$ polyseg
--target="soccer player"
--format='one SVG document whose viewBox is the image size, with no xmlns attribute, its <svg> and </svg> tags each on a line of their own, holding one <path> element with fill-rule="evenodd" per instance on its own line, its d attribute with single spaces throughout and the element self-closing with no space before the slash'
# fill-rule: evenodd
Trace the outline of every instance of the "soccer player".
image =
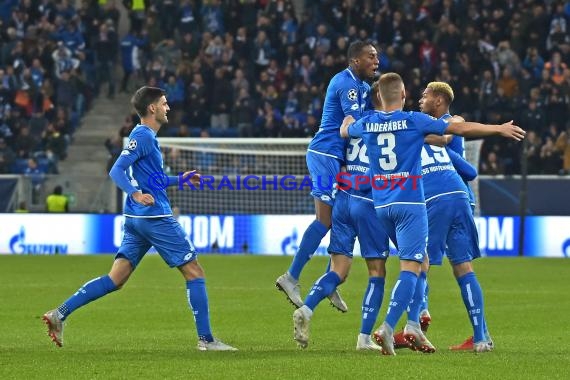
<svg viewBox="0 0 570 380">
<path fill-rule="evenodd" d="M 193 312 L 198 335 L 198 350 L 227 351 L 236 349 L 214 338 L 210 324 L 208 299 L 205 285 L 204 272 L 197 260 L 196 252 L 179 223 L 174 219 L 165 188 L 168 183 L 178 184 L 179 177 L 165 177 L 162 173 L 163 163 L 162 156 L 156 135 L 162 125 L 168 122 L 167 113 L 169 109 L 164 91 L 159 88 L 145 86 L 136 91 L 132 99 L 132 103 L 142 122 L 134 128 L 129 137 L 129 142 L 110 171 L 111 179 L 128 195 L 124 209 L 125 221 L 123 241 L 117 253 L 109 274 L 90 280 L 56 309 L 46 312 L 42 318 L 48 327 L 48 334 L 58 347 L 63 346 L 63 332 L 64 322 L 71 313 L 92 301 L 121 288 L 127 281 L 151 246 L 154 246 L 165 262 L 171 267 L 178 267 L 186 282 L 188 303 Z M 199 175 L 192 171 L 183 174 L 181 180 L 195 185 L 199 183 Z"/>
<path fill-rule="evenodd" d="M 336 191 L 334 181 L 335 176 L 340 172 L 340 168 L 344 160 L 346 141 L 339 136 L 339 129 L 345 116 L 350 115 L 356 119 L 360 118 L 368 106 L 370 85 L 365 81 L 373 78 L 378 67 L 379 61 L 376 49 L 370 42 L 356 41 L 350 44 L 347 54 L 349 63 L 349 67 L 338 73 L 331 79 L 326 92 L 320 129 L 309 145 L 306 157 L 307 166 L 312 179 L 312 189 L 311 194 L 314 198 L 316 218 L 309 226 L 303 236 L 297 252 L 287 272 L 276 279 L 276 287 L 285 293 L 290 301 L 297 307 L 301 307 L 303 303 L 298 282 L 302 270 L 318 247 L 322 239 L 327 233 L 331 226 L 332 208 Z M 332 304 L 341 311 L 346 312 L 348 308 L 336 290 L 329 295 Z"/>
<path fill-rule="evenodd" d="M 489 351 L 493 349 L 493 343 L 488 331 L 484 313 L 484 305 L 481 287 L 473 270 L 472 260 L 480 256 L 477 231 L 474 220 L 468 191 L 464 181 L 458 174 L 454 166 L 449 164 L 450 160 L 459 168 L 465 168 L 465 163 L 449 143 L 447 149 L 425 143 L 422 153 L 422 176 L 427 207 L 429 236 L 427 250 L 431 265 L 441 265 L 444 252 L 451 262 L 454 274 L 461 290 L 461 295 L 473 328 L 473 335 L 460 345 L 452 346 L 451 350 L 473 350 L 477 352 Z M 445 82 L 430 82 L 424 91 L 420 100 L 421 111 L 439 119 L 450 118 L 449 107 L 454 97 L 453 89 Z M 463 151 L 460 140 L 455 146 Z M 452 142 L 458 140 L 458 136 L 454 136 Z M 476 172 L 470 176 L 471 180 L 476 176 Z"/>
<path fill-rule="evenodd" d="M 362 323 L 356 346 L 356 350 L 381 350 L 372 340 L 371 335 L 383 298 L 385 275 L 385 262 L 389 254 L 389 243 L 387 235 L 382 232 L 375 214 L 371 193 L 369 178 L 369 160 L 366 154 L 366 147 L 361 138 L 350 139 L 346 155 L 346 171 L 338 174 L 339 187 L 333 207 L 332 220 L 331 240 L 328 251 L 331 256 L 331 270 L 319 278 L 314 284 L 308 294 L 303 305 L 293 313 L 294 331 L 294 338 L 302 348 L 308 347 L 310 320 L 317 305 L 340 284 L 345 281 L 351 267 L 355 237 L 359 239 L 362 257 L 366 260 L 369 276 L 368 285 L 362 301 Z M 379 97 L 373 97 L 372 101 L 376 109 L 380 109 Z M 376 81 L 372 86 L 371 94 L 378 94 Z"/>
<path fill-rule="evenodd" d="M 446 146 L 453 151 L 465 159 L 465 139 L 461 136 L 452 135 L 438 136 L 432 135 L 428 137 L 429 143 L 438 146 Z M 429 287 L 427 283 L 423 302 L 421 307 L 420 318 L 420 323 L 422 331 L 426 332 L 431 322 L 431 316 L 428 310 L 428 301 Z M 472 212 L 475 212 L 476 201 L 474 192 L 469 184 L 470 180 L 463 177 L 462 173 L 459 170 L 458 172 L 466 186 Z M 445 113 L 450 117 L 448 107 Z M 466 164 L 463 161 L 461 165 Z"/>
<path fill-rule="evenodd" d="M 461 122 L 439 119 L 417 112 L 403 112 L 402 108 L 405 100 L 405 88 L 401 77 L 395 73 L 387 73 L 380 77 L 380 94 L 384 110 L 362 118 L 355 122 L 351 116 L 346 117 L 341 128 L 341 136 L 362 137 L 366 145 L 370 161 L 372 180 L 372 193 L 377 215 L 384 230 L 396 245 L 399 252 L 401 272 L 391 294 L 391 298 L 385 322 L 372 334 L 385 355 L 395 355 L 393 340 L 393 329 L 415 294 L 421 267 L 426 251 L 428 232 L 428 222 L 422 181 L 420 180 L 421 168 L 420 156 L 424 141 L 424 136 L 431 133 L 441 135 L 448 133 L 471 137 L 482 137 L 497 134 L 517 140 L 524 138 L 525 132 L 511 122 L 500 125 L 484 125 L 479 123 Z M 421 329 L 406 324 L 405 334 L 414 335 L 417 340 L 421 340 Z M 419 298 L 423 297 L 424 286 L 418 286 Z"/>
</svg>

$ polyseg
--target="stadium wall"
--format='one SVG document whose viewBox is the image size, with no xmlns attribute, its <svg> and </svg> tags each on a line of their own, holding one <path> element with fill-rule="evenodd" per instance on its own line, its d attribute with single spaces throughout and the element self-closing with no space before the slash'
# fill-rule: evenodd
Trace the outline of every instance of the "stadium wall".
<svg viewBox="0 0 570 380">
<path fill-rule="evenodd" d="M 106 214 L 0 214 L 0 254 L 41 254 L 45 255 L 62 254 L 107 254 L 116 252 L 122 238 L 123 216 Z M 193 216 L 183 215 L 178 219 L 199 253 L 205 253 L 279 255 L 292 255 L 296 250 L 306 227 L 312 222 L 314 216 L 306 215 L 197 215 Z M 570 257 L 570 217 L 537 216 L 526 217 L 524 250 L 525 256 L 546 257 Z M 493 216 L 476 218 L 482 252 L 488 256 L 516 256 L 518 252 L 518 236 L 520 225 L 518 217 Z M 316 255 L 326 255 L 326 248 L 329 242 L 327 234 L 318 250 Z M 357 246 L 354 253 L 358 256 L 359 250 Z"/>
</svg>

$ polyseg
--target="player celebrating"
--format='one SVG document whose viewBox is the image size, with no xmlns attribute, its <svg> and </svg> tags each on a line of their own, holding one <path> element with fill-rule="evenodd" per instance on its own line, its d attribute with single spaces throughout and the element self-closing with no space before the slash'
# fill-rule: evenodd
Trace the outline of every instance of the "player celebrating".
<svg viewBox="0 0 570 380">
<path fill-rule="evenodd" d="M 525 132 L 511 122 L 500 125 L 485 125 L 477 123 L 459 122 L 437 119 L 418 112 L 403 112 L 402 108 L 405 100 L 405 89 L 401 77 L 394 72 L 380 76 L 380 93 L 384 111 L 362 118 L 354 123 L 350 116 L 346 118 L 341 128 L 341 136 L 362 137 L 368 149 L 372 178 L 372 193 L 377 215 L 383 228 L 398 247 L 400 259 L 400 275 L 394 287 L 385 321 L 373 335 L 385 355 L 395 355 L 393 340 L 393 329 L 414 296 L 422 262 L 425 256 L 428 233 L 428 222 L 422 181 L 418 180 L 421 172 L 420 155 L 425 135 L 432 133 L 442 136 L 445 132 L 470 137 L 480 137 L 498 134 L 518 140 L 524 138 Z M 421 329 L 411 326 L 405 330 L 405 334 L 414 335 L 417 340 L 421 340 Z M 418 290 L 423 295 L 424 287 Z"/>
<path fill-rule="evenodd" d="M 493 350 L 493 343 L 488 332 L 484 312 L 483 296 L 481 287 L 473 270 L 471 261 L 480 256 L 477 232 L 466 187 L 462 180 L 448 160 L 455 152 L 451 151 L 452 145 L 448 145 L 450 149 L 425 144 L 422 153 L 422 171 L 428 218 L 429 237 L 427 246 L 430 265 L 441 265 L 444 252 L 446 253 L 452 265 L 473 330 L 474 334 L 462 344 L 450 349 L 469 350 L 480 352 Z M 454 97 L 452 88 L 445 82 L 431 82 L 424 91 L 420 100 L 421 111 L 439 119 L 450 118 L 449 107 Z M 461 141 L 455 146 L 462 147 Z M 455 160 L 461 166 L 461 161 Z M 456 135 L 452 141 L 458 139 Z M 439 170 L 432 170 L 435 166 Z"/>
<path fill-rule="evenodd" d="M 162 173 L 163 164 L 162 156 L 156 135 L 162 125 L 168 122 L 167 115 L 169 108 L 164 91 L 159 88 L 145 86 L 139 89 L 132 98 L 132 103 L 142 122 L 134 128 L 129 137 L 129 142 L 110 171 L 110 175 L 119 188 L 128 194 L 124 208 L 125 222 L 123 239 L 109 274 L 89 281 L 56 309 L 50 311 L 42 316 L 48 327 L 48 334 L 57 346 L 62 346 L 64 321 L 75 310 L 105 295 L 121 288 L 127 281 L 150 247 L 154 246 L 165 262 L 171 267 L 177 267 L 185 278 L 189 305 L 193 312 L 199 339 L 197 349 L 204 351 L 232 351 L 236 349 L 214 338 L 210 326 L 209 309 L 203 269 L 198 263 L 196 253 L 180 225 L 173 217 L 163 181 L 168 181 L 172 184 L 178 184 L 178 177 L 164 177 Z M 199 183 L 199 175 L 194 172 L 185 172 L 182 179 L 195 184 Z"/>
<path fill-rule="evenodd" d="M 334 181 L 335 176 L 340 172 L 341 165 L 344 161 L 345 140 L 340 137 L 339 128 L 345 116 L 350 115 L 356 119 L 360 118 L 367 107 L 370 86 L 365 81 L 373 78 L 378 67 L 379 62 L 376 49 L 370 42 L 354 41 L 348 48 L 348 54 L 349 67 L 334 76 L 327 87 L 320 129 L 309 145 L 306 157 L 307 164 L 312 180 L 312 189 L 311 194 L 314 198 L 316 218 L 309 226 L 303 236 L 297 252 L 287 272 L 276 279 L 276 287 L 285 293 L 290 301 L 299 308 L 303 305 L 298 284 L 298 280 L 302 270 L 318 247 L 322 239 L 331 227 L 332 208 L 336 191 Z M 333 305 L 341 311 L 346 312 L 348 308 L 336 290 L 328 295 Z"/>
<path fill-rule="evenodd" d="M 294 338 L 302 348 L 306 348 L 309 340 L 309 325 L 315 307 L 341 283 L 345 281 L 351 267 L 355 237 L 359 239 L 362 257 L 366 260 L 369 276 L 368 285 L 362 302 L 362 323 L 356 346 L 356 350 L 381 350 L 372 340 L 371 333 L 383 299 L 385 275 L 385 262 L 389 253 L 389 244 L 387 235 L 382 232 L 375 215 L 369 180 L 369 160 L 366 154 L 366 147 L 360 138 L 350 140 L 346 156 L 346 172 L 340 173 L 339 186 L 332 212 L 332 220 L 331 240 L 328 250 L 331 256 L 331 271 L 323 275 L 315 282 L 305 300 L 304 305 L 293 312 L 294 330 Z M 377 87 L 378 81 L 371 86 L 372 101 L 376 109 L 380 109 Z"/>
</svg>

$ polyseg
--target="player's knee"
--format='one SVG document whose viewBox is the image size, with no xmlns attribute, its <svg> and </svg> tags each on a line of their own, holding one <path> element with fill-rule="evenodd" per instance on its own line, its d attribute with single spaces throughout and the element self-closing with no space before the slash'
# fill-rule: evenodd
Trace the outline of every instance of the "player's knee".
<svg viewBox="0 0 570 380">
<path fill-rule="evenodd" d="M 194 280 L 200 278 L 205 278 L 205 273 L 203 269 L 196 259 L 192 261 L 184 264 L 178 268 L 181 272 L 185 279 L 185 280 L 189 281 Z"/>
<path fill-rule="evenodd" d="M 465 262 L 456 264 L 453 265 L 453 271 L 456 278 L 458 278 L 473 271 L 472 265 L 470 261 Z"/>
</svg>

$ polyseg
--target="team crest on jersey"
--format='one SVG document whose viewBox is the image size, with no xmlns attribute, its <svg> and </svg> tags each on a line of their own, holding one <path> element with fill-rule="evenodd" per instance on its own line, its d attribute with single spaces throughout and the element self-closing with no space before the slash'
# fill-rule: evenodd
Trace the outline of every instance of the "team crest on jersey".
<svg viewBox="0 0 570 380">
<path fill-rule="evenodd" d="M 352 101 L 356 101 L 357 100 L 357 96 L 358 94 L 356 89 L 350 89 L 347 94 L 348 99 Z"/>
<path fill-rule="evenodd" d="M 137 145 L 137 141 L 134 139 L 132 139 L 128 142 L 127 147 L 129 150 L 133 150 L 136 149 Z"/>
</svg>

